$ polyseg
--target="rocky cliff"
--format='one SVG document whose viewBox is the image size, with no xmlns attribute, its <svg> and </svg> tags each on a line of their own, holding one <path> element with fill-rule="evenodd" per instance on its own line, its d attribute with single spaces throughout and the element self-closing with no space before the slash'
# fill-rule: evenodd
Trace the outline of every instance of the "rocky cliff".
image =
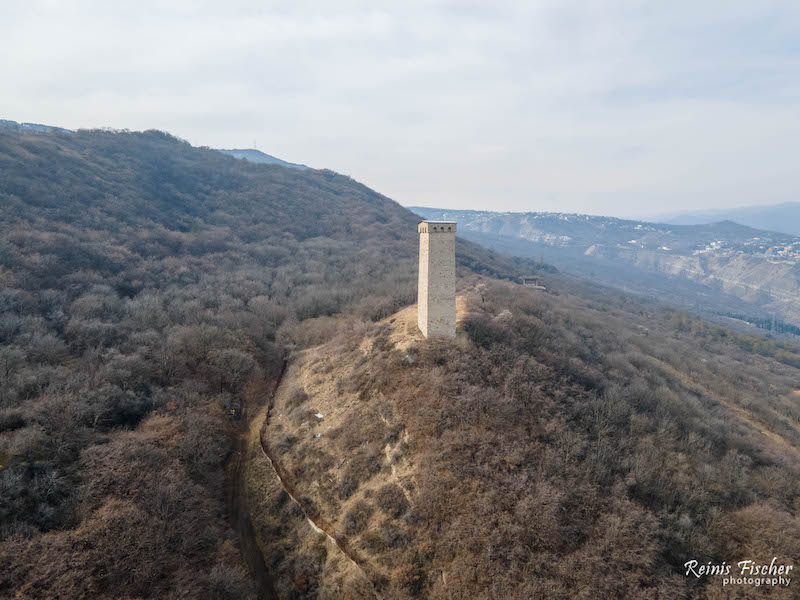
<svg viewBox="0 0 800 600">
<path fill-rule="evenodd" d="M 800 322 L 800 265 L 783 262 L 771 261 L 765 258 L 744 254 L 730 256 L 709 254 L 692 255 L 668 254 L 652 250 L 621 248 L 595 244 L 585 251 L 587 257 L 598 257 L 631 264 L 639 269 L 672 277 L 684 278 L 696 282 L 760 307 L 765 310 L 777 313 L 793 322 Z"/>
</svg>

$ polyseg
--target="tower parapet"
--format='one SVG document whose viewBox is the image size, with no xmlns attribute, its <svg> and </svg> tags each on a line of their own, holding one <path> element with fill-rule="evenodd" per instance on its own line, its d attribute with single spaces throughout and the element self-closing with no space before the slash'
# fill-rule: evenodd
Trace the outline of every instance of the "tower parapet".
<svg viewBox="0 0 800 600">
<path fill-rule="evenodd" d="M 423 221 L 417 226 L 420 237 L 419 255 L 418 304 L 418 325 L 425 337 L 455 337 L 456 329 L 455 266 L 455 242 L 456 222 L 444 221 Z"/>
</svg>

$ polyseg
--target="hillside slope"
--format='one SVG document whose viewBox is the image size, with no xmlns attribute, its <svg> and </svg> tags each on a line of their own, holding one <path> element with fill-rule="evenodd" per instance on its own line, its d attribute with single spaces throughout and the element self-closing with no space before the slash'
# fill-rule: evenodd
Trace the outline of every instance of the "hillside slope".
<svg viewBox="0 0 800 600">
<path fill-rule="evenodd" d="M 327 171 L 297 170 L 236 160 L 213 150 L 197 148 L 161 132 L 62 131 L 0 127 L 0 596 L 19 598 L 254 598 L 256 591 L 239 555 L 226 501 L 225 466 L 248 410 L 266 400 L 287 349 L 322 343 L 341 332 L 382 318 L 415 299 L 417 217 L 391 200 L 346 177 Z M 459 269 L 513 277 L 523 263 L 500 257 L 467 242 L 459 241 Z"/>
<path fill-rule="evenodd" d="M 312 598 L 659 598 L 727 598 L 719 578 L 686 578 L 683 565 L 687 560 L 730 564 L 745 557 L 791 564 L 800 559 L 800 521 L 797 516 L 800 466 L 800 418 L 795 389 L 800 379 L 800 354 L 786 351 L 770 357 L 749 338 L 739 338 L 654 304 L 643 304 L 596 289 L 574 288 L 551 279 L 558 296 L 488 281 L 462 281 L 460 332 L 454 342 L 425 341 L 415 328 L 413 306 L 370 327 L 298 354 L 291 362 L 265 423 L 254 422 L 251 450 L 257 474 L 250 484 L 265 547 L 290 534 L 293 544 L 282 548 L 277 565 L 302 565 L 302 591 Z M 294 499 L 286 497 L 260 448 L 271 454 Z M 739 588 L 741 598 L 761 597 L 759 588 Z M 770 598 L 791 598 L 792 590 L 773 589 Z M 326 538 L 307 519 L 331 535 Z"/>
</svg>

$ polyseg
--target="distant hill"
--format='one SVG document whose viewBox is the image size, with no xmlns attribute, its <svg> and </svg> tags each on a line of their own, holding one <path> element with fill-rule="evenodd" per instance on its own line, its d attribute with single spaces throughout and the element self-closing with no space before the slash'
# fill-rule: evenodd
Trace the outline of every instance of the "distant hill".
<svg viewBox="0 0 800 600">
<path fill-rule="evenodd" d="M 756 319 L 765 319 L 776 314 L 791 323 L 800 324 L 800 236 L 755 229 L 730 221 L 696 225 L 672 225 L 578 214 L 537 212 L 519 213 L 480 211 L 456 211 L 444 209 L 411 207 L 418 214 L 429 219 L 451 219 L 459 222 L 459 235 L 507 254 L 540 258 L 568 271 L 608 284 L 663 298 L 693 308 L 706 315 L 713 312 L 747 314 Z"/>
<path fill-rule="evenodd" d="M 657 217 L 653 219 L 664 223 L 684 225 L 704 224 L 727 220 L 758 229 L 780 232 L 796 235 L 800 235 L 800 203 L 784 203 L 770 206 L 753 206 L 740 208 L 693 212 Z"/>
<path fill-rule="evenodd" d="M 254 163 L 267 164 L 274 164 L 290 168 L 301 170 L 309 169 L 306 165 L 288 162 L 272 156 L 255 149 L 220 149 L 219 152 Z"/>
</svg>

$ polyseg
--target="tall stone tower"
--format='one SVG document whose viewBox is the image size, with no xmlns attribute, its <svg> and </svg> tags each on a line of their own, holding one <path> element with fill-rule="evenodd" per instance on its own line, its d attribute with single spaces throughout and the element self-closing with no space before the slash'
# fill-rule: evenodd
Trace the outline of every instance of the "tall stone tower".
<svg viewBox="0 0 800 600">
<path fill-rule="evenodd" d="M 455 242 L 456 222 L 424 221 L 417 226 L 420 235 L 419 256 L 418 304 L 418 325 L 425 337 L 455 337 L 456 331 L 455 262 Z"/>
</svg>

